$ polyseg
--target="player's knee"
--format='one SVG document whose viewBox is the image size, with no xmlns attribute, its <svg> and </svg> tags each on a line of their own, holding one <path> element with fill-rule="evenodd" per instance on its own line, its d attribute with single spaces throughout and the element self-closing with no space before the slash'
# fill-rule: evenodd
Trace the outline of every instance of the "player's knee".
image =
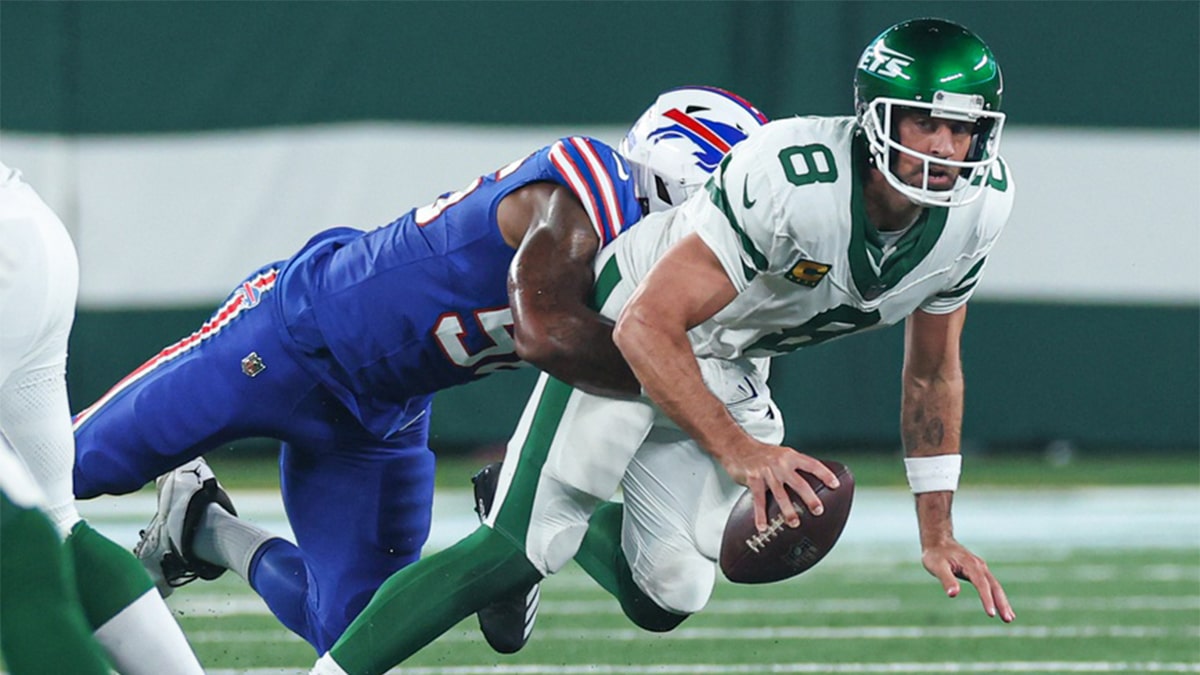
<svg viewBox="0 0 1200 675">
<path fill-rule="evenodd" d="M 633 578 L 646 595 L 659 607 L 672 614 L 686 616 L 700 611 L 705 607 L 710 597 L 715 581 L 714 565 L 706 560 L 689 559 L 681 556 L 667 563 L 651 566 L 634 564 L 631 569 Z"/>
<path fill-rule="evenodd" d="M 672 630 L 691 614 L 672 611 L 662 606 L 658 599 L 647 594 L 631 576 L 624 576 L 619 579 L 620 589 L 619 597 L 623 611 L 632 622 L 643 629 L 654 632 L 666 632 Z"/>
<path fill-rule="evenodd" d="M 80 444 L 77 450 L 72 476 L 74 496 L 78 499 L 89 499 L 104 495 L 121 495 L 137 491 L 157 474 L 148 471 L 143 475 L 131 469 L 127 464 L 116 457 L 97 452 L 87 452 L 84 445 Z"/>
<path fill-rule="evenodd" d="M 501 528 L 481 524 L 472 534 L 455 544 L 455 548 L 461 549 L 466 557 L 481 562 L 485 561 L 494 569 L 517 569 L 522 571 L 521 576 L 530 576 L 535 577 L 531 583 L 543 578 L 546 574 L 512 535 Z"/>
<path fill-rule="evenodd" d="M 667 632 L 672 630 L 690 616 L 689 614 L 678 614 L 659 607 L 648 601 L 643 603 L 624 604 L 622 608 L 628 618 L 637 626 L 645 630 L 653 632 Z"/>
<path fill-rule="evenodd" d="M 63 503 L 47 504 L 44 509 L 46 514 L 51 520 L 56 527 L 61 537 L 65 540 L 71 532 L 74 527 L 82 521 L 74 501 Z"/>
<path fill-rule="evenodd" d="M 542 547 L 530 551 L 530 560 L 543 574 L 547 575 L 556 573 L 572 560 L 579 549 L 587 530 L 586 523 L 557 531 Z"/>
</svg>

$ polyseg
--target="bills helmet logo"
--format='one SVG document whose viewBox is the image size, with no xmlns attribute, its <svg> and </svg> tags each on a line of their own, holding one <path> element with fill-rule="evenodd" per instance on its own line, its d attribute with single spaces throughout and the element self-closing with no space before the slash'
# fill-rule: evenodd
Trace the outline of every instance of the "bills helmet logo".
<svg viewBox="0 0 1200 675">
<path fill-rule="evenodd" d="M 732 146 L 745 139 L 747 135 L 746 131 L 734 126 L 712 119 L 706 119 L 706 108 L 690 107 L 685 111 L 674 107 L 663 113 L 664 117 L 671 120 L 672 124 L 657 128 L 648 134 L 648 139 L 654 143 L 670 139 L 685 139 L 695 145 L 696 166 L 708 173 L 712 173 Z"/>
</svg>

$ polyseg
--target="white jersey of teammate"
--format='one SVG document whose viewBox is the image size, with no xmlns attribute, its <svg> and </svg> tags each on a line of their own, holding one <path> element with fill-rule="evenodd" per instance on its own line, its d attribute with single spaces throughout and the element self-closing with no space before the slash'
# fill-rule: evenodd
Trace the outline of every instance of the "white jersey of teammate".
<svg viewBox="0 0 1200 675">
<path fill-rule="evenodd" d="M 1002 160 L 991 171 L 985 193 L 971 204 L 950 208 L 927 208 L 919 221 L 893 242 L 887 243 L 867 220 L 862 193 L 866 156 L 852 117 L 801 117 L 771 122 L 734 149 L 707 186 L 706 194 L 697 194 L 678 209 L 649 216 L 614 244 L 622 281 L 637 283 L 674 242 L 695 231 L 716 255 L 739 294 L 728 306 L 689 333 L 697 357 L 731 359 L 777 355 L 862 330 L 896 324 L 917 308 L 936 314 L 949 313 L 967 302 L 981 276 L 986 257 L 1010 214 L 1015 186 Z"/>
</svg>

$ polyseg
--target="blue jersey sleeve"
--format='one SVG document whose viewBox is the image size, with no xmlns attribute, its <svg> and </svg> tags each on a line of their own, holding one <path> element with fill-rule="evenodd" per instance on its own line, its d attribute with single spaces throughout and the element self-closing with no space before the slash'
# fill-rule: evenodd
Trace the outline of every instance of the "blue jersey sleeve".
<svg viewBox="0 0 1200 675">
<path fill-rule="evenodd" d="M 590 218 L 604 247 L 641 217 L 641 208 L 636 197 L 629 167 L 613 148 L 598 140 L 586 137 L 566 137 L 557 141 L 546 149 L 551 164 L 562 182 L 578 196 Z"/>
<path fill-rule="evenodd" d="M 508 273 L 516 250 L 505 241 L 496 219 L 499 206 L 506 196 L 532 183 L 546 182 L 564 186 L 580 199 L 603 247 L 642 216 L 628 166 L 612 147 L 592 138 L 567 136 L 474 181 L 459 191 L 443 194 L 432 203 L 407 212 L 388 225 L 369 231 L 340 230 L 321 234 L 284 265 L 276 285 L 287 338 L 306 354 L 325 354 L 311 371 L 367 428 L 384 437 L 406 427 L 425 404 L 407 405 L 415 399 L 520 364 L 512 336 L 513 320 L 507 288 Z"/>
</svg>

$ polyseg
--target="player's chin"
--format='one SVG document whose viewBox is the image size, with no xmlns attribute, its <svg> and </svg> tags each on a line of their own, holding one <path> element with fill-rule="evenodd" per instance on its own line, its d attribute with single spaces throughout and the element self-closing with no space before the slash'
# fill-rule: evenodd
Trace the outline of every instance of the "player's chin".
<svg viewBox="0 0 1200 675">
<path fill-rule="evenodd" d="M 926 185 L 924 177 L 919 175 L 912 178 L 908 183 L 914 187 L 927 189 L 940 192 L 950 191 L 955 187 L 957 179 L 956 175 L 942 173 L 930 174 Z"/>
</svg>

